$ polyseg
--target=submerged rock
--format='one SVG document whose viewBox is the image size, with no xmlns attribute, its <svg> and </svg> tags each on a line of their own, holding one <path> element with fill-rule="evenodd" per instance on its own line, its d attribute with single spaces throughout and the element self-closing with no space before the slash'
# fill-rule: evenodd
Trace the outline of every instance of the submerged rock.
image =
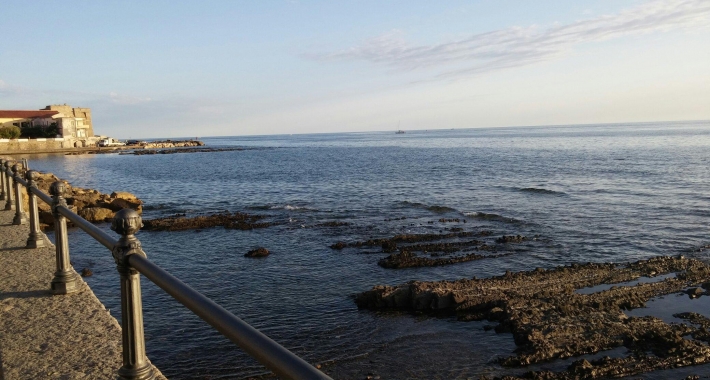
<svg viewBox="0 0 710 380">
<path fill-rule="evenodd" d="M 244 257 L 256 258 L 259 257 L 265 257 L 269 255 L 270 254 L 269 250 L 263 247 L 260 247 L 253 250 L 251 250 L 244 255 Z"/>
<path fill-rule="evenodd" d="M 382 252 L 387 253 L 396 252 L 397 250 L 397 246 L 396 242 L 387 240 L 389 241 L 385 241 L 381 244 L 382 250 Z"/>
<path fill-rule="evenodd" d="M 347 244 L 344 242 L 339 241 L 339 242 L 336 243 L 330 246 L 331 249 L 340 250 L 341 250 L 347 247 Z"/>
<path fill-rule="evenodd" d="M 378 261 L 378 265 L 384 268 L 396 269 L 400 268 L 423 267 L 429 267 L 454 264 L 464 262 L 489 258 L 495 258 L 503 256 L 505 254 L 493 255 L 483 255 L 472 253 L 464 255 L 439 258 L 431 258 L 418 256 L 407 250 L 404 250 L 398 253 L 394 254 Z"/>
<path fill-rule="evenodd" d="M 515 235 L 511 236 L 505 235 L 501 237 L 497 239 L 496 238 L 496 243 L 500 244 L 515 243 L 520 243 L 524 241 L 528 240 L 527 237 L 520 235 Z"/>
<path fill-rule="evenodd" d="M 358 248 L 380 246 L 383 253 L 392 253 L 391 255 L 378 261 L 379 266 L 390 269 L 439 266 L 459 263 L 488 258 L 495 258 L 511 254 L 511 252 L 497 253 L 499 248 L 495 245 L 490 245 L 481 240 L 461 240 L 464 238 L 474 236 L 490 236 L 490 231 L 463 231 L 460 227 L 455 230 L 447 233 L 443 232 L 436 234 L 408 234 L 396 235 L 390 238 L 373 239 L 348 243 L 340 241 L 330 246 L 331 249 L 341 250 L 347 247 Z M 492 252 L 483 254 L 479 252 Z M 380 253 L 378 252 L 365 252 L 369 253 Z M 492 238 L 489 242 L 492 244 Z"/>
<path fill-rule="evenodd" d="M 270 227 L 276 224 L 272 222 L 257 222 L 260 220 L 266 218 L 266 216 L 260 215 L 253 215 L 236 212 L 234 213 L 225 212 L 216 214 L 202 215 L 191 217 L 186 217 L 185 214 L 178 214 L 168 217 L 149 220 L 145 220 L 143 230 L 164 231 L 178 231 L 194 229 L 200 229 L 216 227 L 220 226 L 229 229 L 249 230 L 253 229 Z"/>
</svg>

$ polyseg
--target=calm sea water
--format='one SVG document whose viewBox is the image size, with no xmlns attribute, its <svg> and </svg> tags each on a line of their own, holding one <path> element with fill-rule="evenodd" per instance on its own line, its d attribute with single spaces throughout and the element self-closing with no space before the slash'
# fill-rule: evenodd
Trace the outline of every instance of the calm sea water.
<svg viewBox="0 0 710 380">
<path fill-rule="evenodd" d="M 283 224 L 270 228 L 250 231 L 211 229 L 200 232 L 142 232 L 138 235 L 150 259 L 312 363 L 325 363 L 323 368 L 335 378 L 359 379 L 372 372 L 387 378 L 448 379 L 507 373 L 493 361 L 514 351 L 512 336 L 482 330 L 485 323 L 357 310 L 351 295 L 381 284 L 398 284 L 412 280 L 436 280 L 494 276 L 506 272 L 578 262 L 630 261 L 660 255 L 682 254 L 705 258 L 702 248 L 710 243 L 710 122 L 664 123 L 426 131 L 246 137 L 203 138 L 209 147 L 241 146 L 255 149 L 225 152 L 140 156 L 121 155 L 31 156 L 31 168 L 52 172 L 80 187 L 133 192 L 146 202 L 145 219 L 181 212 L 195 214 L 225 210 L 263 214 Z M 170 379 L 221 379 L 244 378 L 265 373 L 259 365 L 144 278 L 143 290 L 148 356 Z M 406 233 L 437 233 L 451 227 L 492 230 L 495 236 L 506 234 L 539 235 L 539 240 L 512 247 L 511 255 L 442 267 L 392 270 L 376 266 L 379 248 L 332 250 L 328 246 L 338 241 L 354 241 Z M 71 253 L 75 268 L 91 267 L 95 276 L 85 279 L 114 316 L 120 317 L 118 276 L 109 252 L 79 231 L 71 231 Z M 257 246 L 267 247 L 273 254 L 266 259 L 246 259 L 242 254 Z M 317 224 L 332 221 L 349 222 L 349 226 L 320 228 Z M 467 223 L 439 223 L 440 218 L 467 219 Z M 689 373 L 710 373 L 706 366 L 693 368 Z"/>
</svg>

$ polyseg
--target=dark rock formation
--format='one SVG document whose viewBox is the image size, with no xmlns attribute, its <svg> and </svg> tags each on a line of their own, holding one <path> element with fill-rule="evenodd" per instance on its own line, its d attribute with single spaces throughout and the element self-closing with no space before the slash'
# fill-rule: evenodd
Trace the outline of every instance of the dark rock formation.
<svg viewBox="0 0 710 380">
<path fill-rule="evenodd" d="M 397 235 L 391 238 L 376 239 L 372 239 L 365 241 L 359 241 L 347 244 L 347 247 L 357 247 L 357 248 L 365 246 L 381 246 L 385 243 L 411 243 L 427 241 L 433 241 L 446 239 L 467 237 L 474 236 L 476 232 L 455 232 L 457 233 L 435 234 L 405 234 Z"/>
<path fill-rule="evenodd" d="M 249 230 L 259 228 L 265 228 L 276 224 L 272 222 L 257 222 L 266 217 L 261 215 L 253 215 L 237 212 L 233 213 L 225 212 L 224 213 L 187 217 L 183 214 L 178 214 L 168 217 L 149 220 L 145 220 L 143 230 L 162 231 L 179 231 L 184 230 L 209 228 L 221 226 L 228 229 Z"/>
<path fill-rule="evenodd" d="M 511 253 L 489 254 L 484 255 L 476 252 L 497 252 L 499 247 L 495 245 L 490 245 L 481 240 L 461 240 L 464 238 L 474 236 L 491 236 L 491 231 L 471 232 L 457 228 L 449 233 L 431 234 L 415 234 L 397 235 L 391 238 L 372 239 L 365 241 L 358 241 L 350 243 L 338 242 L 329 247 L 333 249 L 341 250 L 347 247 L 357 248 L 377 246 L 381 246 L 381 252 L 393 254 L 378 261 L 378 265 L 392 269 L 418 267 L 447 265 L 488 258 L 494 258 L 504 256 Z M 527 240 L 524 236 L 518 235 L 516 236 L 504 236 L 495 241 L 499 243 L 516 242 Z M 492 244 L 492 238 L 488 241 Z"/>
<path fill-rule="evenodd" d="M 359 307 L 376 310 L 399 310 L 457 315 L 460 320 L 488 320 L 497 322 L 496 332 L 512 332 L 517 347 L 516 355 L 501 360 L 502 365 L 519 366 L 599 352 L 623 346 L 631 353 L 626 357 L 574 362 L 565 372 L 557 373 L 548 371 L 528 372 L 523 378 L 546 379 L 589 379 L 628 376 L 649 371 L 710 362 L 710 347 L 705 344 L 710 320 L 692 314 L 684 315 L 685 319 L 701 324 L 700 328 L 684 324 L 668 324 L 654 317 L 635 318 L 626 316 L 622 310 L 643 307 L 650 298 L 680 292 L 689 287 L 696 287 L 710 280 L 710 267 L 700 261 L 678 257 L 657 257 L 620 266 L 615 264 L 596 264 L 574 265 L 545 270 L 540 268 L 528 272 L 511 273 L 486 279 L 466 279 L 455 281 L 425 282 L 414 281 L 400 286 L 379 286 L 357 295 L 356 302 Z M 650 273 L 661 274 L 675 272 L 676 277 L 652 283 L 644 283 L 633 286 L 617 286 L 605 291 L 589 294 L 577 294 L 576 289 L 607 283 L 619 283 L 629 281 Z M 695 339 L 685 339 L 689 334 Z"/>
<path fill-rule="evenodd" d="M 320 223 L 315 225 L 315 227 L 339 227 L 351 225 L 347 222 L 333 221 L 328 221 L 330 222 L 326 222 Z"/>
<path fill-rule="evenodd" d="M 500 244 L 515 243 L 520 243 L 528 239 L 527 238 L 527 237 L 520 235 L 515 235 L 507 236 L 509 235 L 505 235 L 501 237 L 497 239 L 496 238 L 496 243 Z"/>
<path fill-rule="evenodd" d="M 397 245 L 395 241 L 388 240 L 383 242 L 382 242 L 381 246 L 382 248 L 382 252 L 387 253 L 396 252 L 397 250 Z"/>
<path fill-rule="evenodd" d="M 430 258 L 418 256 L 409 251 L 401 251 L 378 261 L 378 265 L 385 268 L 393 269 L 417 267 L 428 267 L 446 265 L 483 259 L 486 258 L 496 258 L 504 255 L 481 255 L 474 253 L 458 256 L 439 258 Z"/>
<path fill-rule="evenodd" d="M 88 268 L 84 268 L 83 270 L 82 268 L 81 275 L 83 277 L 88 277 L 93 275 L 93 272 Z"/>
<path fill-rule="evenodd" d="M 339 241 L 339 242 L 336 243 L 330 246 L 331 249 L 340 250 L 341 250 L 347 247 L 347 244 L 344 242 Z"/>
<path fill-rule="evenodd" d="M 251 250 L 243 256 L 246 257 L 254 258 L 261 257 L 265 257 L 269 255 L 270 254 L 269 250 L 263 247 L 260 247 L 253 250 Z"/>
</svg>

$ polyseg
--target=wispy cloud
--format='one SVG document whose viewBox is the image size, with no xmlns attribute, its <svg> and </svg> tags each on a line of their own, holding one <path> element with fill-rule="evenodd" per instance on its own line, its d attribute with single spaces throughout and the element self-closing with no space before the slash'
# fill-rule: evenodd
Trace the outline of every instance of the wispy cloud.
<svg viewBox="0 0 710 380">
<path fill-rule="evenodd" d="M 149 97 L 143 97 L 129 96 L 121 95 L 115 92 L 109 92 L 108 98 L 112 102 L 118 104 L 134 105 L 138 104 L 151 102 L 153 100 Z"/>
<path fill-rule="evenodd" d="M 469 36 L 462 39 L 431 45 L 418 45 L 407 42 L 402 31 L 396 30 L 365 41 L 359 45 L 342 51 L 328 53 L 304 54 L 306 58 L 321 61 L 343 61 L 362 60 L 404 71 L 432 69 L 436 78 L 450 78 L 483 73 L 501 69 L 524 66 L 562 56 L 576 45 L 583 43 L 613 39 L 625 36 L 680 29 L 703 27 L 710 24 L 710 0 L 657 0 L 613 14 L 578 21 L 562 25 L 514 27 Z"/>
</svg>

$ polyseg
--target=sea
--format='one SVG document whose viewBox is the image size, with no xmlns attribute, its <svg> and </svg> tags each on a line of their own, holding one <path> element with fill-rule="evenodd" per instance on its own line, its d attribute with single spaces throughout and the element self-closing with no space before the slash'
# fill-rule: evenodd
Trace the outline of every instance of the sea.
<svg viewBox="0 0 710 380">
<path fill-rule="evenodd" d="M 575 358 L 523 368 L 502 368 L 497 360 L 514 354 L 513 335 L 484 328 L 491 322 L 465 322 L 446 316 L 358 310 L 353 295 L 379 285 L 497 276 L 507 272 L 591 262 L 629 262 L 661 255 L 683 255 L 707 260 L 710 246 L 710 121 L 465 129 L 433 129 L 417 131 L 215 137 L 201 138 L 209 148 L 244 148 L 217 152 L 145 155 L 94 154 L 88 155 L 27 155 L 31 169 L 53 172 L 73 185 L 105 192 L 130 191 L 144 201 L 144 220 L 182 213 L 191 216 L 226 211 L 262 215 L 275 226 L 247 231 L 218 228 L 172 232 L 141 231 L 137 234 L 149 259 L 311 363 L 317 364 L 335 379 L 364 379 L 370 376 L 385 379 L 464 379 L 522 373 L 531 369 L 563 370 Z M 244 379 L 269 375 L 263 367 L 144 277 L 142 281 L 144 317 L 148 358 L 170 379 Z M 331 250 L 334 242 L 354 242 L 405 234 L 429 234 L 489 230 L 493 236 L 522 235 L 530 238 L 520 244 L 510 244 L 502 256 L 437 267 L 386 269 L 376 262 L 387 256 L 379 246 Z M 111 253 L 80 230 L 70 230 L 70 255 L 75 269 L 91 268 L 94 275 L 85 279 L 113 316 L 120 320 L 119 279 Z M 668 319 L 674 306 L 710 314 L 708 297 L 690 301 L 659 300 L 656 310 Z M 710 375 L 710 365 L 639 376 L 645 378 L 681 378 L 689 374 Z M 272 252 L 267 258 L 245 258 L 245 252 L 261 246 Z M 112 234 L 107 223 L 99 226 Z M 653 314 L 653 300 L 646 312 Z"/>
</svg>

